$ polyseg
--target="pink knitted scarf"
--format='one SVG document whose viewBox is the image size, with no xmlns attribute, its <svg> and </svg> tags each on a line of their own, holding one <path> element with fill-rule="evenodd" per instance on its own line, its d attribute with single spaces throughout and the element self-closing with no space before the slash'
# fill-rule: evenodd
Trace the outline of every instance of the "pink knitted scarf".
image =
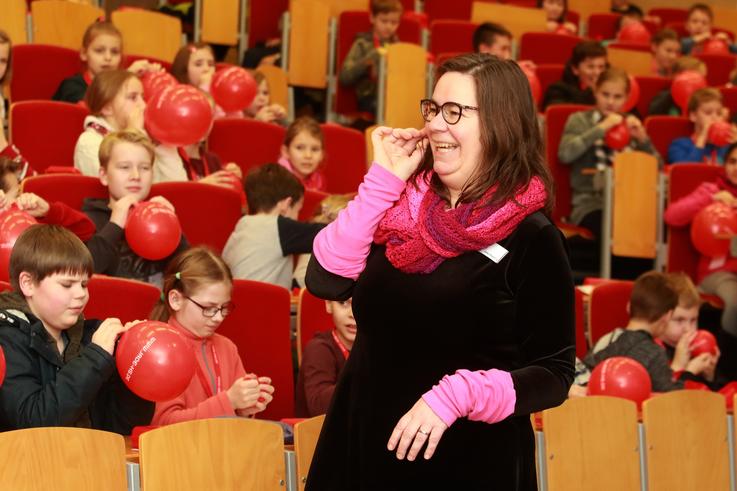
<svg viewBox="0 0 737 491">
<path fill-rule="evenodd" d="M 448 211 L 446 202 L 429 188 L 429 179 L 418 179 L 418 187 L 409 184 L 397 202 L 385 215 L 381 221 L 374 237 L 375 243 L 386 244 L 386 256 L 395 267 L 407 273 L 431 273 L 446 259 L 456 257 L 467 251 L 479 251 L 507 237 L 526 216 L 542 208 L 545 202 L 547 194 L 542 182 L 538 177 L 534 177 L 527 188 L 516 194 L 515 199 L 508 201 L 497 207 L 485 205 L 494 190 L 490 189 L 478 200 L 472 203 L 464 203 Z"/>
</svg>

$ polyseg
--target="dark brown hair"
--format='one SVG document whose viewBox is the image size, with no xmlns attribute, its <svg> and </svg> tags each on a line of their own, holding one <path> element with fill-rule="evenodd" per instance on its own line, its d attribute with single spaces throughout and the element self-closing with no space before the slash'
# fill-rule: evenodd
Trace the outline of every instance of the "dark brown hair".
<svg viewBox="0 0 737 491">
<path fill-rule="evenodd" d="M 654 271 L 650 271 L 639 276 L 634 283 L 632 292 L 630 298 L 630 318 L 635 319 L 644 320 L 648 322 L 655 322 L 668 312 L 674 309 L 678 304 L 678 295 L 671 282 L 665 274 Z"/>
<path fill-rule="evenodd" d="M 401 2 L 398 0 L 371 0 L 370 9 L 371 15 L 375 16 L 381 14 L 397 12 L 401 13 L 403 9 Z"/>
<path fill-rule="evenodd" d="M 288 147 L 297 135 L 303 131 L 305 131 L 310 135 L 316 139 L 319 140 L 324 149 L 324 136 L 318 121 L 311 117 L 307 116 L 301 116 L 293 121 L 287 128 L 284 141 L 284 145 Z"/>
<path fill-rule="evenodd" d="M 481 151 L 480 161 L 476 170 L 462 190 L 457 203 L 477 201 L 489 188 L 495 188 L 488 205 L 496 206 L 513 199 L 515 195 L 527 187 L 533 177 L 540 177 L 548 193 L 545 211 L 549 213 L 552 208 L 554 197 L 552 178 L 544 160 L 542 139 L 537 118 L 537 112 L 526 77 L 515 61 L 502 60 L 495 56 L 486 54 L 468 54 L 449 59 L 439 67 L 438 79 L 447 73 L 454 72 L 468 75 L 474 79 L 478 110 Z M 421 164 L 412 177 L 413 182 L 433 169 L 433 157 L 429 145 Z M 437 194 L 450 202 L 448 190 L 437 175 L 433 174 L 430 185 Z"/>
<path fill-rule="evenodd" d="M 699 11 L 707 15 L 712 22 L 714 18 L 714 13 L 710 6 L 704 3 L 698 3 L 694 4 L 688 9 L 687 20 L 694 12 Z"/>
<path fill-rule="evenodd" d="M 680 39 L 677 32 L 675 30 L 668 28 L 664 28 L 659 30 L 652 36 L 651 40 L 651 44 L 658 46 L 664 42 L 668 40 L 680 42 Z"/>
<path fill-rule="evenodd" d="M 20 292 L 19 283 L 19 275 L 23 272 L 29 273 L 32 277 L 34 282 L 38 283 L 47 277 L 56 273 L 65 273 L 92 276 L 94 269 L 93 259 L 88 249 L 77 236 L 62 226 L 54 225 L 37 224 L 30 227 L 19 236 L 11 252 L 9 266 L 10 283 L 15 291 Z"/>
<path fill-rule="evenodd" d="M 171 68 L 171 74 L 181 83 L 186 84 L 190 84 L 188 73 L 188 67 L 191 55 L 196 51 L 202 49 L 207 49 L 214 55 L 212 48 L 209 44 L 202 42 L 198 42 L 196 43 L 190 43 L 179 49 L 173 61 Z"/>
<path fill-rule="evenodd" d="M 0 79 L 0 87 L 1 87 L 10 81 L 12 73 L 12 55 L 13 49 L 12 41 L 7 33 L 0 28 L 0 44 L 7 44 L 9 47 L 7 65 L 6 71 L 4 75 Z"/>
<path fill-rule="evenodd" d="M 500 36 L 512 39 L 513 37 L 510 31 L 501 25 L 494 23 L 486 22 L 478 26 L 473 33 L 472 41 L 474 49 L 474 52 L 478 53 L 481 44 L 490 46 L 494 44 L 496 37 Z"/>
<path fill-rule="evenodd" d="M 573 49 L 571 57 L 566 64 L 562 78 L 565 83 L 578 86 L 579 82 L 578 75 L 577 77 L 573 71 L 573 67 L 577 68 L 582 62 L 588 58 L 594 58 L 607 57 L 607 49 L 597 41 L 581 41 Z"/>
<path fill-rule="evenodd" d="M 92 115 L 99 116 L 104 108 L 113 100 L 123 87 L 127 81 L 133 78 L 138 78 L 135 74 L 125 70 L 108 70 L 100 73 L 94 77 L 85 95 L 85 101 L 89 110 Z"/>
<path fill-rule="evenodd" d="M 172 313 L 168 301 L 169 292 L 174 288 L 186 296 L 192 296 L 200 288 L 209 284 L 222 282 L 232 286 L 233 279 L 230 269 L 220 256 L 207 247 L 200 246 L 191 248 L 176 256 L 169 264 L 165 270 L 161 297 L 153 309 L 151 315 L 151 320 L 167 321 Z"/>
<path fill-rule="evenodd" d="M 304 187 L 297 177 L 288 170 L 277 163 L 269 163 L 253 169 L 245 177 L 245 190 L 249 212 L 251 214 L 271 211 L 283 199 L 290 197 L 294 204 L 304 196 Z"/>
</svg>

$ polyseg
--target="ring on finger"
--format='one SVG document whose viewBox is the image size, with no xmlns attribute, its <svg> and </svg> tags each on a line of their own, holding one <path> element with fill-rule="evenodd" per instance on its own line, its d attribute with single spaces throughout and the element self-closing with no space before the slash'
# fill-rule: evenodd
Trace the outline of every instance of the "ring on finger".
<svg viewBox="0 0 737 491">
<path fill-rule="evenodd" d="M 427 436 L 431 433 L 428 431 L 426 431 L 421 428 L 418 428 L 418 433 L 423 435 L 425 436 Z"/>
</svg>

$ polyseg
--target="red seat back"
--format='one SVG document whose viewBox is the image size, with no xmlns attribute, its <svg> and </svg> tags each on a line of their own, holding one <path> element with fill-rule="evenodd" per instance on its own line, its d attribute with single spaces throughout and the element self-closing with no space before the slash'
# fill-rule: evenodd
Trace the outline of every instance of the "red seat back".
<svg viewBox="0 0 737 491">
<path fill-rule="evenodd" d="M 89 114 L 85 107 L 62 102 L 34 100 L 12 103 L 10 111 L 10 141 L 17 146 L 34 171 L 41 173 L 49 166 L 74 166 L 74 151 L 77 140 L 82 131 L 85 117 Z"/>
<path fill-rule="evenodd" d="M 50 100 L 63 80 L 80 72 L 82 68 L 79 52 L 71 49 L 55 46 L 39 44 L 23 44 L 12 47 L 12 67 L 13 75 L 10 85 L 10 95 L 12 103 L 27 100 Z"/>
<path fill-rule="evenodd" d="M 459 53 L 469 53 L 473 52 L 473 44 L 472 40 L 473 34 L 478 25 L 466 20 L 456 20 L 442 19 L 431 22 L 430 29 L 430 52 L 436 56 L 442 53 L 458 52 Z"/>
<path fill-rule="evenodd" d="M 668 148 L 674 139 L 691 135 L 693 130 L 693 125 L 688 118 L 673 116 L 663 116 L 657 115 L 648 117 L 645 121 L 645 128 L 647 133 L 650 137 L 653 145 L 664 159 L 667 161 L 668 157 Z"/>
<path fill-rule="evenodd" d="M 109 196 L 107 187 L 103 186 L 98 177 L 85 176 L 77 174 L 47 174 L 28 177 L 22 182 L 23 191 L 36 194 L 51 203 L 56 202 L 61 202 L 77 210 L 81 210 L 84 198 L 94 198 L 107 199 Z"/>
<path fill-rule="evenodd" d="M 280 27 L 279 29 L 282 14 L 289 9 L 289 0 L 250 0 L 248 4 L 247 26 L 248 40 L 248 46 L 253 47 L 259 42 L 263 42 L 270 39 L 281 38 Z"/>
<path fill-rule="evenodd" d="M 719 86 L 727 84 L 730 80 L 730 74 L 735 68 L 737 60 L 737 56 L 730 54 L 699 54 L 695 56 L 706 64 L 707 72 L 706 78 L 709 86 Z"/>
<path fill-rule="evenodd" d="M 550 105 L 545 112 L 546 126 L 545 137 L 546 159 L 554 178 L 556 189 L 556 202 L 553 214 L 554 220 L 559 221 L 570 214 L 571 206 L 570 171 L 569 167 L 561 163 L 558 157 L 558 150 L 565 125 L 570 115 L 575 112 L 587 109 L 591 106 L 567 104 L 563 105 Z"/>
<path fill-rule="evenodd" d="M 160 290 L 153 285 L 130 279 L 113 277 L 102 275 L 93 275 L 88 283 L 89 293 L 89 301 L 84 311 L 85 318 L 102 320 L 111 317 L 119 318 L 124 323 L 136 320 L 145 320 L 150 318 L 151 311 L 160 298 Z"/>
<path fill-rule="evenodd" d="M 323 170 L 327 183 L 327 192 L 334 194 L 339 194 L 356 192 L 367 170 L 366 161 L 366 142 L 364 134 L 356 130 L 333 124 L 322 124 L 321 128 L 323 132 L 325 141 Z"/>
<path fill-rule="evenodd" d="M 614 39 L 616 36 L 618 20 L 620 16 L 619 14 L 609 13 L 594 13 L 589 16 L 588 21 L 588 37 L 594 40 L 603 40 Z"/>
<path fill-rule="evenodd" d="M 721 93 L 723 98 L 723 102 L 724 106 L 728 108 L 731 115 L 737 114 L 737 87 L 720 87 L 719 89 Z"/>
<path fill-rule="evenodd" d="M 688 16 L 688 10 L 683 8 L 653 8 L 648 11 L 648 15 L 659 17 L 661 20 L 661 25 L 666 25 L 672 22 L 685 23 Z"/>
<path fill-rule="evenodd" d="M 468 21 L 471 17 L 473 0 L 457 0 L 453 1 L 445 0 L 425 0 L 423 8 L 428 17 L 430 23 L 436 20 L 443 19 L 455 19 Z"/>
<path fill-rule="evenodd" d="M 520 42 L 520 49 L 519 60 L 530 60 L 539 64 L 565 64 L 571 56 L 573 49 L 578 43 L 582 41 L 581 37 L 545 32 L 528 32 L 522 35 Z"/>
<path fill-rule="evenodd" d="M 150 197 L 159 195 L 164 197 L 172 203 L 181 224 L 182 230 L 190 245 L 207 245 L 220 254 L 241 216 L 241 203 L 239 193 L 231 189 L 198 182 L 163 182 L 152 185 Z"/>
<path fill-rule="evenodd" d="M 585 315 L 583 294 L 579 288 L 575 288 L 575 318 L 576 340 L 576 356 L 580 359 L 584 358 L 589 349 L 585 329 Z"/>
<path fill-rule="evenodd" d="M 330 194 L 314 190 L 305 189 L 303 206 L 300 211 L 298 219 L 301 221 L 308 221 L 312 219 L 320 204 L 323 199 L 327 198 Z"/>
<path fill-rule="evenodd" d="M 330 330 L 334 327 L 332 316 L 327 313 L 325 300 L 320 299 L 312 294 L 304 287 L 300 292 L 297 310 L 297 346 L 300 363 L 303 352 L 306 346 L 316 333 Z"/>
<path fill-rule="evenodd" d="M 701 183 L 714 181 L 721 170 L 720 166 L 701 164 L 677 164 L 669 167 L 669 174 L 668 205 L 686 196 L 696 189 Z M 697 276 L 697 270 L 700 253 L 693 247 L 690 236 L 690 226 L 680 227 L 674 227 L 668 226 L 667 253 L 667 259 L 666 270 L 670 272 L 684 272 L 695 280 Z"/>
<path fill-rule="evenodd" d="M 627 308 L 634 282 L 616 280 L 607 282 L 595 287 L 589 299 L 589 324 L 592 346 L 605 334 L 619 327 L 624 329 L 629 321 L 629 315 Z"/>
<path fill-rule="evenodd" d="M 655 76 L 639 76 L 635 77 L 640 89 L 640 97 L 636 107 L 638 111 L 643 118 L 649 114 L 649 106 L 653 98 L 661 92 L 669 88 L 673 79 Z"/>
<path fill-rule="evenodd" d="M 536 69 L 536 73 L 541 85 L 541 93 L 544 94 L 550 85 L 562 79 L 563 73 L 565 68 L 565 64 L 539 64 Z M 541 103 L 543 98 L 541 97 Z"/>
<path fill-rule="evenodd" d="M 217 332 L 233 341 L 237 347 L 246 372 L 271 377 L 275 390 L 274 399 L 263 413 L 259 413 L 258 418 L 276 420 L 294 416 L 294 381 L 290 332 L 290 293 L 285 289 L 271 284 L 247 280 L 235 280 L 233 285 L 232 300 L 237 307 L 223 322 Z"/>
<path fill-rule="evenodd" d="M 232 119 L 226 118 L 214 120 L 213 128 L 208 138 L 208 148 L 219 156 L 223 163 L 234 162 L 241 167 L 244 177 L 251 168 L 267 163 L 276 162 L 280 155 L 280 148 L 284 141 L 286 129 L 278 125 L 249 119 Z"/>
</svg>

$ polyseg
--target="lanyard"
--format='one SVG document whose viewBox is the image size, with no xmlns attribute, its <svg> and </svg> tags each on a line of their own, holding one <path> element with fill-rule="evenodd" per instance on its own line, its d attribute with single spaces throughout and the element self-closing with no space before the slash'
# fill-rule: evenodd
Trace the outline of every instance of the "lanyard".
<svg viewBox="0 0 737 491">
<path fill-rule="evenodd" d="M 104 137 L 105 136 L 109 133 L 109 130 L 101 125 L 95 122 L 89 122 L 87 126 L 93 129 L 99 134 Z"/>
<path fill-rule="evenodd" d="M 191 159 L 183 147 L 177 147 L 178 154 L 184 163 L 190 177 L 190 181 L 194 181 L 198 180 L 198 176 L 191 161 Z M 203 177 L 209 175 L 209 168 L 206 156 L 202 151 L 202 147 L 199 147 L 198 150 L 202 164 L 203 172 Z"/>
<path fill-rule="evenodd" d="M 214 391 L 207 373 L 205 373 L 199 363 L 196 364 L 198 378 L 200 379 L 201 384 L 208 394 L 211 397 L 221 392 L 222 388 L 221 374 L 220 369 L 219 360 L 213 343 L 210 343 L 211 356 L 212 356 L 213 369 L 215 376 L 215 393 Z M 203 358 L 206 365 L 207 363 L 207 358 L 203 349 Z M 203 341 L 203 348 L 207 341 Z"/>
<path fill-rule="evenodd" d="M 347 359 L 350 353 L 350 352 L 341 341 L 337 335 L 337 330 L 334 329 L 331 333 L 333 338 L 335 342 L 338 346 L 345 360 L 346 359 Z"/>
<path fill-rule="evenodd" d="M 83 79 L 86 83 L 88 87 L 92 82 L 92 76 L 89 71 L 85 71 L 83 74 Z"/>
</svg>

